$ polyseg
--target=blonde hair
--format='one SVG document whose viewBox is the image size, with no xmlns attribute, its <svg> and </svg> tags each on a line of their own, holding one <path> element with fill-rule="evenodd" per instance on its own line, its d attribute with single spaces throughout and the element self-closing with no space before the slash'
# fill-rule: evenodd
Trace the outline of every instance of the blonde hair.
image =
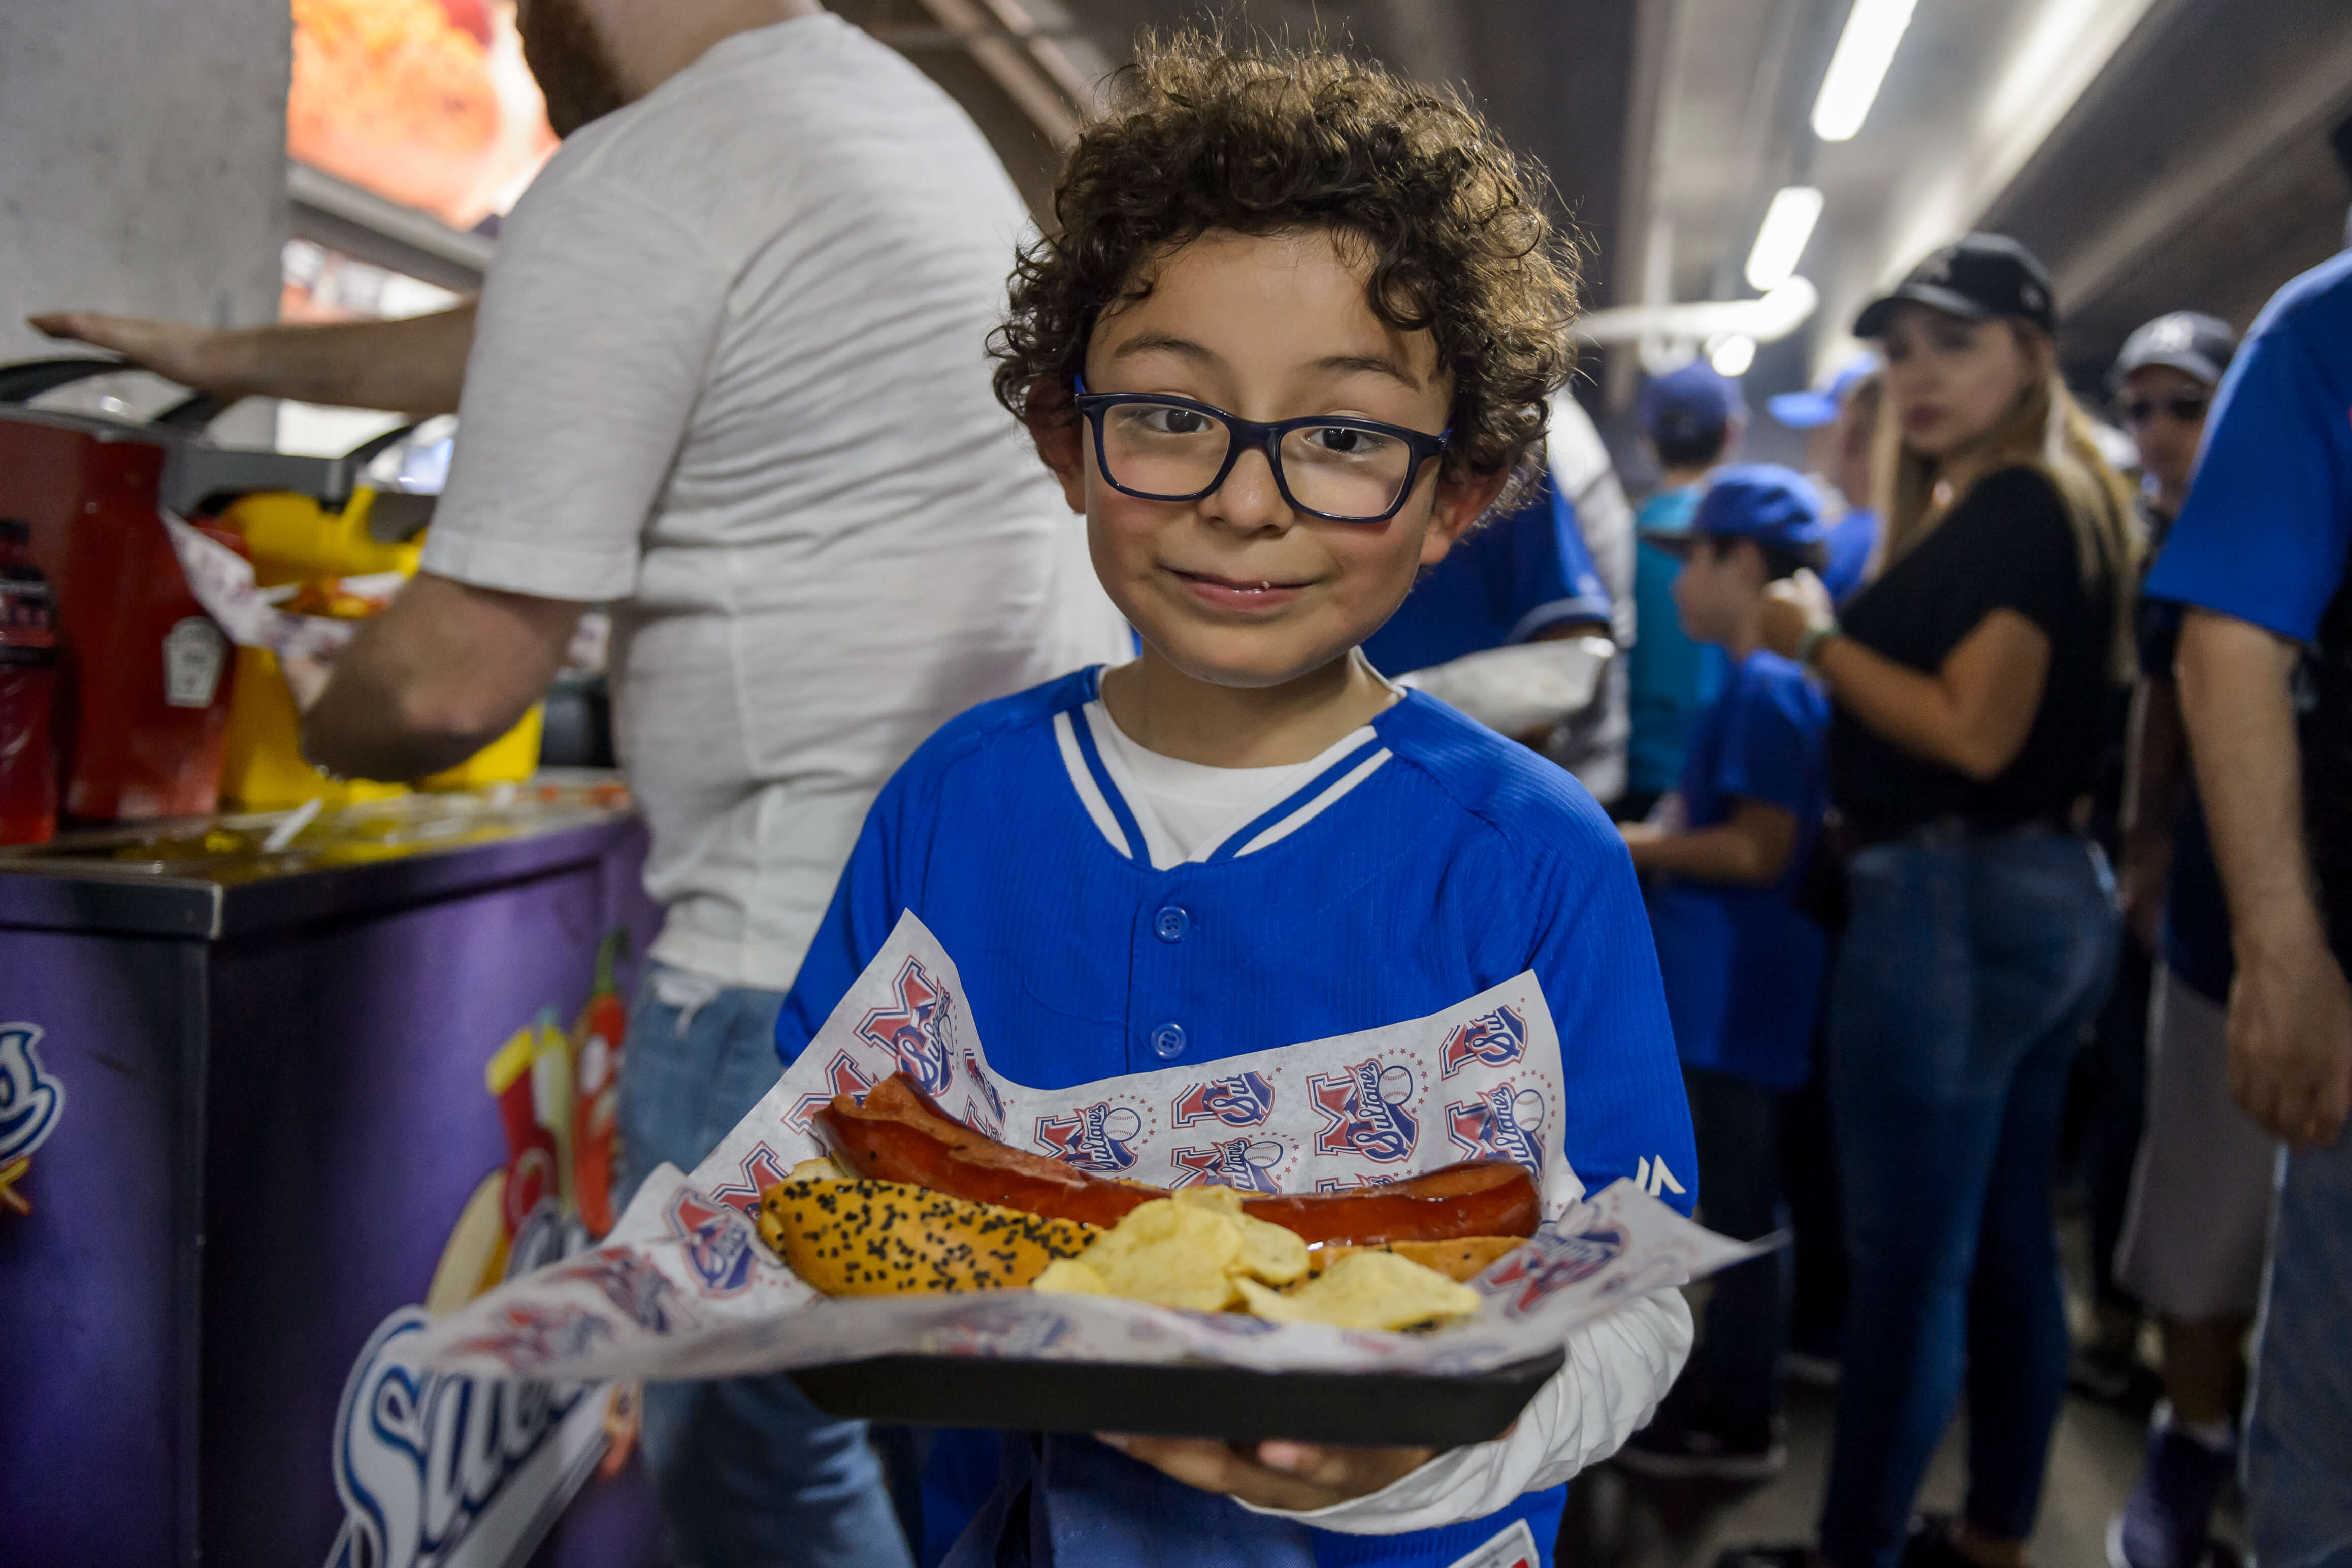
<svg viewBox="0 0 2352 1568">
<path fill-rule="evenodd" d="M 2021 344 L 2042 358 L 2044 368 L 1994 426 L 1959 452 L 1977 466 L 1970 489 L 2008 468 L 2030 467 L 2049 480 L 2060 498 L 2073 531 L 2079 571 L 2084 588 L 2096 592 L 2103 580 L 2111 590 L 2110 674 L 2127 682 L 2137 667 L 2130 609 L 2147 536 L 2132 488 L 2097 449 L 2090 419 L 2063 384 L 2050 339 L 2030 324 L 2011 321 Z M 1934 494 L 1948 461 L 1917 454 L 1904 442 L 1898 420 L 1881 417 L 1874 466 L 1882 530 L 1874 572 L 1881 574 L 1918 546 L 1966 497 L 1958 494 L 1938 510 Z"/>
</svg>

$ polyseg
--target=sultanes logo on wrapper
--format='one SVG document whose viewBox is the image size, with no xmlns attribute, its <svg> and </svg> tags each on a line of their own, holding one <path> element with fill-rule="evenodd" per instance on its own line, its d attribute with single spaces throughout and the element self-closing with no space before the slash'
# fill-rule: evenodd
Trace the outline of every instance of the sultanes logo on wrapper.
<svg viewBox="0 0 2352 1568">
<path fill-rule="evenodd" d="M 1523 1015 L 1516 1008 L 1506 1006 L 1458 1024 L 1448 1034 L 1442 1047 L 1440 1079 L 1448 1079 L 1475 1064 L 1498 1068 L 1521 1060 L 1526 1051 L 1527 1027 Z"/>
<path fill-rule="evenodd" d="M 1614 1226 L 1603 1226 L 1579 1233 L 1547 1231 L 1508 1256 L 1482 1277 L 1482 1285 L 1491 1292 L 1509 1295 L 1507 1310 L 1512 1316 L 1524 1316 L 1555 1293 L 1596 1277 L 1625 1253 L 1630 1243 L 1625 1231 Z"/>
<path fill-rule="evenodd" d="M 1316 1135 L 1315 1149 L 1318 1154 L 1354 1153 L 1380 1163 L 1396 1163 L 1412 1155 L 1417 1142 L 1418 1122 L 1407 1107 L 1414 1093 L 1414 1079 L 1410 1068 L 1372 1058 L 1359 1062 L 1341 1075 L 1315 1075 L 1307 1079 L 1308 1091 L 1325 1123 Z"/>
<path fill-rule="evenodd" d="M 706 1197 L 690 1187 L 681 1189 L 673 1198 L 665 1216 L 674 1237 L 684 1243 L 684 1259 L 694 1272 L 703 1295 L 721 1298 L 737 1294 L 748 1286 L 759 1253 L 752 1226 L 740 1211 Z"/>
<path fill-rule="evenodd" d="M 953 999 L 918 962 L 909 957 L 896 977 L 894 1003 L 870 1011 L 855 1029 L 858 1037 L 893 1053 L 898 1068 L 935 1100 L 946 1095 L 952 1082 Z"/>
<path fill-rule="evenodd" d="M 585 1255 L 556 1270 L 553 1279 L 591 1284 L 612 1304 L 642 1330 L 665 1334 L 694 1325 L 695 1317 L 669 1279 L 645 1259 L 625 1248 L 605 1247 Z"/>
<path fill-rule="evenodd" d="M 1139 1159 L 1132 1146 L 1143 1131 L 1139 1114 L 1129 1106 L 1105 1101 L 1084 1107 L 1065 1117 L 1040 1117 L 1036 1124 L 1035 1142 L 1048 1154 L 1086 1171 L 1115 1175 L 1133 1169 Z"/>
<path fill-rule="evenodd" d="M 1287 1152 L 1279 1141 L 1244 1136 L 1215 1143 L 1207 1149 L 1187 1147 L 1172 1150 L 1172 1156 L 1180 1170 L 1171 1186 L 1219 1184 L 1241 1190 L 1274 1194 L 1279 1191 L 1271 1173 L 1284 1159 Z"/>
<path fill-rule="evenodd" d="M 37 1048 L 44 1031 L 39 1026 L 22 1021 L 0 1024 L 0 1205 L 19 1214 L 30 1214 L 31 1204 L 14 1188 L 30 1169 L 32 1154 L 51 1136 L 62 1113 L 66 1098 L 64 1083 L 43 1068 Z"/>
<path fill-rule="evenodd" d="M 877 1080 L 861 1070 L 854 1058 L 846 1050 L 835 1050 L 827 1065 L 824 1086 L 821 1090 L 800 1096 L 786 1113 L 787 1122 L 804 1135 L 812 1128 L 814 1113 L 832 1102 L 834 1099 L 845 1093 L 860 1101 Z"/>
<path fill-rule="evenodd" d="M 1263 1125 L 1273 1110 L 1274 1089 L 1265 1074 L 1249 1072 L 1192 1086 L 1172 1103 L 1172 1125 L 1179 1130 L 1212 1119 L 1232 1128 L 1246 1128 Z"/>
<path fill-rule="evenodd" d="M 1541 1127 L 1546 1110 L 1541 1093 L 1506 1083 L 1492 1088 L 1475 1100 L 1447 1105 L 1447 1137 L 1470 1158 L 1499 1158 L 1516 1161 L 1540 1176 L 1543 1163 L 1541 1147 L 1535 1135 Z"/>
<path fill-rule="evenodd" d="M 737 1164 L 740 1174 L 708 1193 L 708 1198 L 747 1216 L 757 1215 L 762 1190 L 786 1179 L 789 1173 L 786 1164 L 770 1145 L 762 1142 L 744 1155 Z"/>
<path fill-rule="evenodd" d="M 1568 1093 L 1555 1026 L 1534 976 L 1524 973 L 1428 1016 L 1221 1059 L 1211 1079 L 1197 1064 L 1042 1089 L 995 1075 L 951 958 L 913 913 L 906 913 L 818 1034 L 762 1100 L 688 1176 L 666 1166 L 650 1173 L 602 1253 L 634 1257 L 642 1274 L 574 1258 L 506 1285 L 430 1328 L 430 1365 L 488 1378 L 509 1374 L 506 1361 L 469 1348 L 484 1342 L 507 1349 L 514 1308 L 586 1311 L 609 1328 L 572 1362 L 540 1364 L 540 1377 L 689 1378 L 743 1375 L 897 1354 L 951 1353 L 1110 1363 L 1208 1362 L 1260 1370 L 1408 1370 L 1446 1375 L 1493 1370 L 1557 1348 L 1570 1331 L 1654 1290 L 1714 1271 L 1757 1250 L 1708 1235 L 1626 1178 L 1588 1195 L 1561 1142 L 1560 1109 Z M 1083 1170 L 1170 1189 L 1227 1184 L 1240 1191 L 1301 1194 L 1367 1187 L 1422 1174 L 1462 1159 L 1466 1138 L 1483 1158 L 1528 1159 L 1545 1217 L 1534 1239 L 1503 1256 L 1475 1283 L 1486 1300 L 1473 1316 L 1433 1334 L 1341 1331 L 1228 1313 L 1192 1313 L 1116 1298 L 1008 1290 L 828 1301 L 755 1241 L 758 1258 L 734 1294 L 705 1294 L 705 1279 L 735 1280 L 734 1207 L 718 1200 L 752 1161 L 790 1167 L 826 1152 L 793 1111 L 831 1087 L 837 1052 L 878 1079 L 911 1033 L 924 1050 L 935 1036 L 958 1079 L 951 1100 L 970 1120 L 1002 1105 L 1015 1138 Z M 701 1224 L 666 1223 L 683 1189 L 697 1193 Z M 552 1334 L 516 1349 L 546 1354 Z"/>
</svg>

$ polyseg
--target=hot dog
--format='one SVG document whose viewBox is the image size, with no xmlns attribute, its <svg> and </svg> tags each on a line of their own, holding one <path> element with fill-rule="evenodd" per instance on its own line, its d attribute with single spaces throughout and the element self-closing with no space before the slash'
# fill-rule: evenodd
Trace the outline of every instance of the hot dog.
<svg viewBox="0 0 2352 1568">
<path fill-rule="evenodd" d="M 1168 1194 L 1158 1188 L 1101 1178 L 1044 1156 L 1009 1147 L 954 1121 L 899 1074 L 868 1090 L 862 1104 L 848 1095 L 838 1096 L 814 1119 L 838 1159 L 862 1178 L 910 1184 L 970 1200 L 1108 1227 L 1142 1204 Z M 1486 1161 L 1455 1164 L 1403 1181 L 1340 1193 L 1266 1196 L 1245 1201 L 1243 1212 L 1292 1230 L 1310 1244 L 1358 1245 L 1533 1235 L 1541 1216 L 1532 1175 L 1515 1162 Z"/>
</svg>

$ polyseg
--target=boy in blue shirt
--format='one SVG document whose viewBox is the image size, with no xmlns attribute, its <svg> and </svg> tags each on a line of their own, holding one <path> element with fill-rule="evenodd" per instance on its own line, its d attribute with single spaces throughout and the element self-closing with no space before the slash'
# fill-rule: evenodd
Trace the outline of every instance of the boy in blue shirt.
<svg viewBox="0 0 2352 1568">
<path fill-rule="evenodd" d="M 1685 534 L 1710 473 L 1736 451 L 1744 427 L 1745 405 L 1738 386 L 1701 359 L 1650 382 L 1642 391 L 1639 412 L 1644 436 L 1661 468 L 1661 487 L 1644 500 L 1636 514 L 1636 638 L 1630 658 L 1631 717 L 1627 792 L 1613 809 L 1621 818 L 1642 818 L 1679 777 L 1696 714 L 1712 700 L 1723 678 L 1721 654 L 1688 637 L 1678 621 L 1672 587 L 1680 569 L 1674 547 Z"/>
<path fill-rule="evenodd" d="M 1571 291 L 1528 177 L 1466 110 L 1357 62 L 1324 55 L 1233 55 L 1190 36 L 1154 50 L 1117 81 L 1114 110 L 1076 145 L 1057 193 L 1058 231 L 1023 254 L 996 351 L 1000 395 L 1021 415 L 1086 524 L 1097 575 L 1140 635 L 1141 656 L 972 710 L 927 742 L 878 798 L 777 1026 L 780 1054 L 793 1060 L 909 910 L 954 956 L 992 1065 L 1016 1083 L 1049 1088 L 1226 1058 L 1423 1016 L 1532 969 L 1557 1023 L 1570 1092 L 1558 1127 L 1547 1127 L 1587 1191 L 1633 1176 L 1686 1208 L 1695 1155 L 1633 868 L 1606 819 L 1568 774 L 1423 694 L 1400 694 L 1356 650 L 1534 459 L 1547 395 L 1566 375 Z M 926 1494 L 927 1558 L 957 1564 L 1101 1562 L 1448 1565 L 1479 1552 L 1549 1563 L 1567 1479 L 1645 1422 L 1688 1349 L 1688 1310 L 1666 1290 L 1573 1336 L 1567 1363 L 1502 1439 L 1447 1451 L 1005 1435 L 992 1478 L 966 1433 L 939 1442 Z M 1449 1136 L 1433 1083 L 1410 1092 L 1405 1142 Z M 976 1473 L 993 1488 L 977 1498 L 951 1483 Z"/>
<path fill-rule="evenodd" d="M 1650 823 L 1622 825 L 1644 884 L 1695 1125 L 1706 1223 L 1727 1235 L 1757 1239 L 1779 1228 L 1779 1131 L 1783 1094 L 1804 1082 L 1825 959 L 1825 935 L 1793 900 L 1826 801 L 1822 752 L 1831 713 L 1827 699 L 1799 665 L 1758 646 L 1757 624 L 1769 583 L 1820 565 L 1826 534 L 1813 489 L 1800 475 L 1777 465 L 1749 465 L 1720 470 L 1696 511 L 1674 591 L 1683 626 L 1693 639 L 1721 648 L 1728 660 L 1724 686 L 1697 719 L 1678 791 Z M 1787 1458 L 1779 1433 L 1778 1362 L 1784 1334 L 1785 1252 L 1733 1269 L 1717 1282 L 1690 1367 L 1654 1424 L 1624 1449 L 1620 1462 L 1645 1474 L 1757 1480 L 1780 1471 Z"/>
</svg>

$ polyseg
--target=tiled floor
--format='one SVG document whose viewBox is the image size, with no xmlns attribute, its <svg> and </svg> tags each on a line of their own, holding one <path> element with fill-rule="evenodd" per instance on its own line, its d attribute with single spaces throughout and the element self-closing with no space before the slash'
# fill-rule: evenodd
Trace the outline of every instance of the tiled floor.
<svg viewBox="0 0 2352 1568">
<path fill-rule="evenodd" d="M 1755 1489 L 1653 1484 L 1606 1468 L 1580 1479 L 1574 1488 L 1560 1545 L 1561 1568 L 1710 1568 L 1722 1549 L 1756 1542 L 1809 1541 L 1826 1471 L 1832 1395 L 1826 1391 L 1799 1386 L 1790 1393 L 1790 1469 L 1773 1484 Z M 2059 1426 L 2032 1557 L 2038 1568 L 2095 1568 L 2104 1563 L 2106 1523 L 2134 1480 L 2145 1428 L 2125 1415 L 2077 1400 L 2069 1402 Z M 1923 1499 L 1926 1510 L 1956 1510 L 1964 1482 L 1958 1424 L 1934 1463 Z"/>
</svg>

